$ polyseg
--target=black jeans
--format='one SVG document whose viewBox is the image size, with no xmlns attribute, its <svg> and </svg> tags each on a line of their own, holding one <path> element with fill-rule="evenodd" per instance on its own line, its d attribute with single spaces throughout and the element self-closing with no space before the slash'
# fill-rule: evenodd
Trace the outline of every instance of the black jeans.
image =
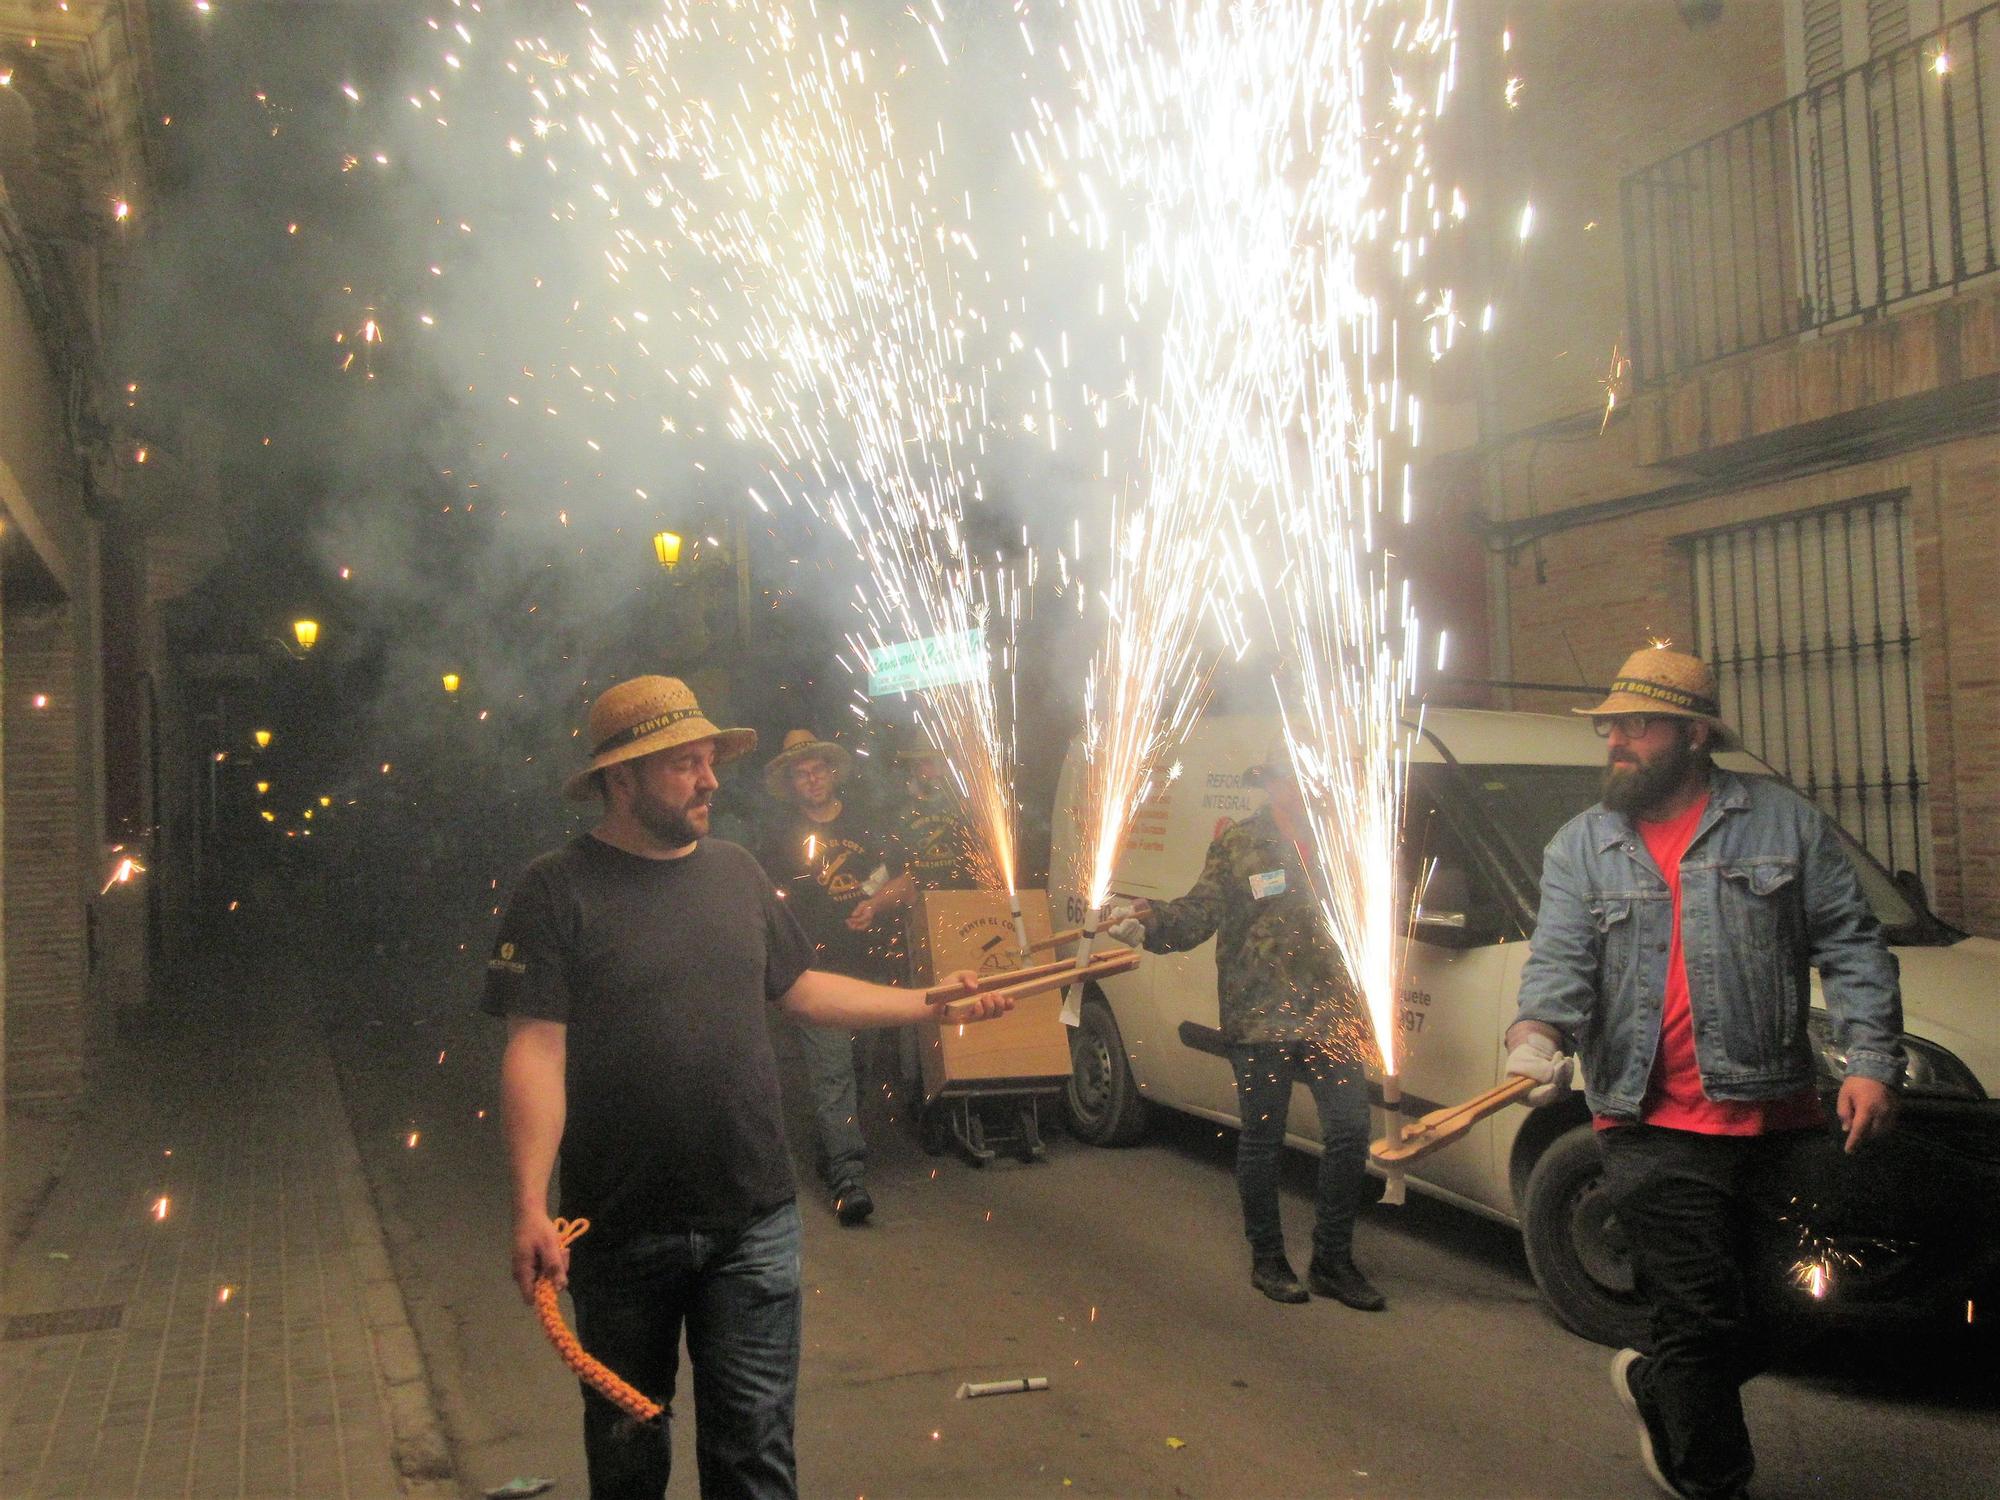
<svg viewBox="0 0 2000 1500">
<path fill-rule="evenodd" d="M 1295 1083 L 1306 1082 L 1316 1102 L 1324 1150 L 1319 1162 L 1312 1264 L 1332 1268 L 1350 1259 L 1353 1226 L 1365 1177 L 1370 1102 L 1361 1065 L 1329 1059 L 1322 1051 L 1303 1043 L 1231 1044 L 1228 1051 L 1234 1069 L 1242 1128 L 1237 1147 L 1236 1174 L 1245 1228 L 1254 1259 L 1285 1254 L 1278 1190 L 1286 1122 Z"/>
<path fill-rule="evenodd" d="M 619 1245 L 601 1257 L 575 1257 L 570 1286 L 579 1340 L 587 1351 L 659 1404 L 669 1407 L 675 1384 L 682 1327 L 686 1329 L 695 1390 L 697 1458 L 702 1496 L 786 1500 L 796 1494 L 794 1419 L 800 1347 L 800 1217 L 795 1203 L 785 1203 L 732 1234 L 651 1234 Z M 591 1500 L 662 1500 L 670 1470 L 669 1414 L 643 1426 L 585 1385 L 584 1434 Z"/>
<path fill-rule="evenodd" d="M 1774 1262 L 1790 1183 L 1802 1179 L 1815 1154 L 1839 1151 L 1838 1143 L 1824 1130 L 1791 1131 L 1759 1136 L 1715 1136 L 1633 1124 L 1598 1133 L 1607 1191 L 1628 1245 L 1639 1290 L 1651 1305 L 1651 1349 L 1634 1371 L 1634 1389 L 1654 1433 L 1656 1454 L 1681 1489 L 1696 1500 L 1738 1496 L 1751 1478 L 1754 1462 L 1740 1395 L 1740 1386 L 1767 1367 L 1775 1333 L 1760 1305 L 1758 1269 Z"/>
</svg>

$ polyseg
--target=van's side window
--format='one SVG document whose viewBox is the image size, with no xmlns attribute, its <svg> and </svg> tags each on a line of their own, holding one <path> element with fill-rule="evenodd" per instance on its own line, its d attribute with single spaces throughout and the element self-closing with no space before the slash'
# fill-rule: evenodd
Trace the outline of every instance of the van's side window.
<svg viewBox="0 0 2000 1500">
<path fill-rule="evenodd" d="M 1498 940 L 1504 923 L 1503 909 L 1448 817 L 1440 810 L 1430 767 L 1413 767 L 1406 802 L 1404 838 L 1400 848 L 1398 889 L 1407 902 L 1415 891 L 1422 893 L 1415 914 L 1415 940 L 1453 947 L 1471 947 Z"/>
</svg>

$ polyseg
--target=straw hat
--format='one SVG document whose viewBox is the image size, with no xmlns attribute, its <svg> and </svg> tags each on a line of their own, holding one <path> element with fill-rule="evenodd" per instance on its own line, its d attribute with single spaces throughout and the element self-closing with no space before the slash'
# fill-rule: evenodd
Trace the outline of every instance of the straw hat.
<svg viewBox="0 0 2000 1500">
<path fill-rule="evenodd" d="M 1732 729 L 1721 719 L 1715 675 L 1709 665 L 1694 656 L 1657 646 L 1640 649 L 1629 656 L 1610 685 L 1608 696 L 1595 707 L 1572 709 L 1573 713 L 1593 717 L 1633 714 L 1687 718 L 1708 722 L 1714 730 L 1713 749 L 1735 748 L 1740 742 Z"/>
<path fill-rule="evenodd" d="M 716 739 L 716 763 L 720 765 L 750 753 L 758 742 L 754 729 L 717 727 L 703 715 L 691 690 L 679 679 L 649 674 L 618 683 L 599 695 L 590 709 L 588 732 L 593 749 L 589 765 L 569 777 L 562 790 L 566 800 L 587 802 L 594 793 L 592 774 L 608 766 L 700 740 Z"/>
<path fill-rule="evenodd" d="M 767 763 L 764 772 L 765 788 L 770 795 L 784 801 L 794 800 L 789 778 L 790 769 L 802 761 L 813 758 L 824 760 L 837 781 L 851 769 L 852 756 L 844 746 L 819 739 L 811 729 L 798 728 L 786 732 L 780 752 Z"/>
<path fill-rule="evenodd" d="M 924 761 L 943 761 L 948 758 L 932 743 L 919 726 L 911 724 L 897 736 L 894 758 L 897 762 L 908 763 Z"/>
</svg>

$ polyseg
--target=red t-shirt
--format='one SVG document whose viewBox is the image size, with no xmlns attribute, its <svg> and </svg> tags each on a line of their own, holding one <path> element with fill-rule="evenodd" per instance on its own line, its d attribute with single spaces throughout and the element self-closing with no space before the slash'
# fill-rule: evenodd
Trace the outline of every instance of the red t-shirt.
<svg viewBox="0 0 2000 1500">
<path fill-rule="evenodd" d="M 1716 1101 L 1705 1095 L 1698 1067 L 1690 995 L 1682 944 L 1680 862 L 1697 831 L 1708 801 L 1706 794 L 1679 816 L 1664 822 L 1634 821 L 1654 862 L 1666 881 L 1672 903 L 1672 923 L 1660 1039 L 1640 1117 L 1645 1124 L 1710 1135 L 1752 1135 L 1781 1130 L 1808 1128 L 1822 1123 L 1823 1115 L 1816 1092 L 1810 1085 L 1794 1095 L 1766 1101 Z M 1601 1129 L 1626 1122 L 1598 1116 L 1594 1123 Z"/>
</svg>

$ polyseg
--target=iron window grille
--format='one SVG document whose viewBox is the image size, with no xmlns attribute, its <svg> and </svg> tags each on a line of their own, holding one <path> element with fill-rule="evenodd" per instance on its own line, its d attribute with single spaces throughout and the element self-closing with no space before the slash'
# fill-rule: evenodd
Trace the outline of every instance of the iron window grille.
<svg viewBox="0 0 2000 1500">
<path fill-rule="evenodd" d="M 1885 866 L 1924 875 L 1931 865 L 1921 653 L 1904 495 L 1898 492 L 1684 538 L 1690 567 L 1697 650 L 1717 671 L 1722 712 L 1752 752 L 1769 762 L 1843 825 Z"/>
</svg>

